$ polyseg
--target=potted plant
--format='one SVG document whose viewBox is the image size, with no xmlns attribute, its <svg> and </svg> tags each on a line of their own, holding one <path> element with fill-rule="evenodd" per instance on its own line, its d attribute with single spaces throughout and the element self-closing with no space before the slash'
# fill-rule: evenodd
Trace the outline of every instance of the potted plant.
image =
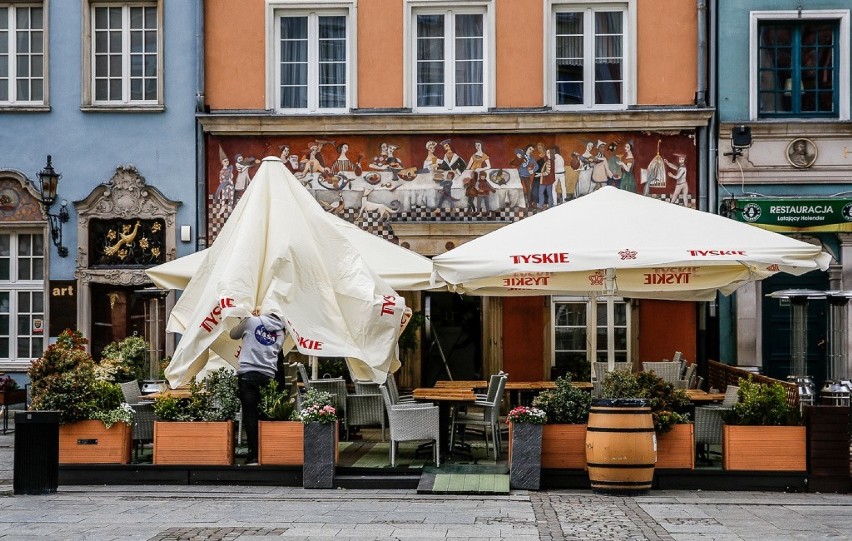
<svg viewBox="0 0 852 541">
<path fill-rule="evenodd" d="M 651 488 L 656 457 L 654 445 L 655 434 L 649 401 L 644 398 L 636 376 L 629 370 L 614 370 L 606 374 L 602 381 L 601 398 L 593 399 L 587 428 L 586 453 L 589 476 L 593 492 L 642 494 Z"/>
<path fill-rule="evenodd" d="M 122 394 L 118 385 L 97 379 L 93 360 L 85 349 L 87 341 L 79 331 L 65 330 L 57 339 L 56 343 L 49 346 L 41 358 L 34 361 L 29 370 L 31 393 L 31 409 L 59 411 L 60 417 L 60 437 L 59 463 L 129 463 L 131 454 L 131 428 L 133 409 L 122 400 Z"/>
<path fill-rule="evenodd" d="M 533 406 L 545 412 L 547 420 L 542 431 L 541 468 L 586 469 L 585 443 L 586 430 L 591 404 L 591 394 L 572 385 L 570 376 L 556 378 L 556 389 L 542 391 L 531 401 Z"/>
<path fill-rule="evenodd" d="M 235 373 L 223 367 L 202 379 L 201 383 L 193 381 L 190 386 L 190 398 L 181 399 L 167 395 L 157 398 L 154 405 L 154 464 L 176 464 L 229 465 L 233 463 L 234 451 L 234 420 L 240 405 L 237 393 L 237 379 Z"/>
<path fill-rule="evenodd" d="M 333 488 L 334 470 L 338 455 L 338 419 L 335 409 L 332 405 L 333 399 L 331 393 L 310 389 L 302 400 L 302 407 L 294 414 L 293 419 L 303 423 L 303 452 L 304 456 L 303 465 L 303 488 Z"/>
<path fill-rule="evenodd" d="M 750 377 L 739 381 L 739 401 L 727 411 L 722 413 L 723 424 L 723 468 L 728 470 L 787 471 L 806 471 L 806 428 L 801 425 L 801 416 L 798 410 L 789 406 L 786 399 L 786 391 L 780 383 L 766 384 L 756 382 Z"/>
<path fill-rule="evenodd" d="M 693 469 L 695 458 L 694 427 L 688 412 L 690 402 L 685 390 L 676 388 L 652 372 L 643 371 L 635 375 L 640 390 L 639 395 L 648 401 L 651 411 L 656 437 L 656 469 Z"/>
<path fill-rule="evenodd" d="M 6 406 L 14 404 L 25 403 L 26 401 L 26 390 L 20 389 L 18 384 L 11 376 L 5 375 L 0 377 L 0 406 Z"/>
<path fill-rule="evenodd" d="M 536 490 L 540 488 L 542 448 L 542 429 L 547 420 L 546 412 L 535 407 L 518 406 L 509 412 L 506 421 L 510 428 L 509 462 L 510 468 L 510 484 L 511 488 Z"/>
<path fill-rule="evenodd" d="M 115 383 L 121 383 L 129 381 L 138 381 L 143 379 L 149 347 L 148 343 L 140 336 L 130 336 L 121 341 L 108 344 L 101 353 L 101 360 L 96 363 L 95 371 L 98 379 Z"/>
<path fill-rule="evenodd" d="M 291 397 L 289 393 L 280 391 L 276 380 L 271 380 L 267 386 L 261 389 L 260 409 L 261 417 L 259 421 L 258 440 L 259 451 L 258 462 L 262 465 L 290 465 L 299 466 L 303 464 L 303 452 L 304 430 L 301 422 L 292 420 L 295 407 L 295 398 Z"/>
</svg>

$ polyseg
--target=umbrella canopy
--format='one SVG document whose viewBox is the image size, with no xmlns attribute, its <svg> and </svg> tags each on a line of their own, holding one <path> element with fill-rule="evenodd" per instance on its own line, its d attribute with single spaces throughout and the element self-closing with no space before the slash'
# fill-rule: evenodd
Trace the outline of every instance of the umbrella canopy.
<svg viewBox="0 0 852 541">
<path fill-rule="evenodd" d="M 712 300 L 718 290 L 727 295 L 743 284 L 782 272 L 800 274 L 817 269 L 826 270 L 831 258 L 820 247 L 719 216 L 606 186 L 592 193 L 494 231 L 433 258 L 434 274 L 459 292 L 480 295 L 618 294 L 626 297 L 677 300 Z"/>
<path fill-rule="evenodd" d="M 428 258 L 367 232 L 352 224 L 328 213 L 329 222 L 345 236 L 359 252 L 368 265 L 396 291 L 414 291 L 447 287 L 442 283 L 431 284 L 432 263 Z M 209 250 L 202 250 L 146 270 L 147 274 L 158 287 L 166 289 L 184 289 L 203 263 Z"/>
<path fill-rule="evenodd" d="M 198 267 L 172 312 L 168 329 L 183 334 L 165 374 L 173 387 L 186 383 L 207 363 L 208 349 L 234 364 L 239 344 L 228 337 L 228 330 L 254 310 L 280 314 L 298 350 L 308 356 L 356 358 L 373 380 L 382 382 L 396 362 L 395 350 L 406 307 L 403 299 L 369 267 L 354 245 L 331 220 L 335 218 L 326 213 L 276 157 L 264 159 L 249 187 Z"/>
</svg>

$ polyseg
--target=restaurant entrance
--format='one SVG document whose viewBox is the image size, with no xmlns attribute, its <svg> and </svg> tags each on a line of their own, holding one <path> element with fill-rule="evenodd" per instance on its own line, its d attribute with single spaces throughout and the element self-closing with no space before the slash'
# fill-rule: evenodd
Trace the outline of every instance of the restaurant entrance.
<svg viewBox="0 0 852 541">
<path fill-rule="evenodd" d="M 435 381 L 449 379 L 448 371 L 456 380 L 473 380 L 482 379 L 481 328 L 482 303 L 480 298 L 442 292 L 429 292 L 424 295 L 423 311 L 426 317 L 423 348 L 421 380 L 424 386 L 433 386 Z"/>
</svg>

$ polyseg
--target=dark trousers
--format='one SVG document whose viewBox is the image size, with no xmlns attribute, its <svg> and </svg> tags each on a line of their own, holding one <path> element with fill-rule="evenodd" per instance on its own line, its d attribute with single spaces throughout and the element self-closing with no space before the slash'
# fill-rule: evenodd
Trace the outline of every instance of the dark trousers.
<svg viewBox="0 0 852 541">
<path fill-rule="evenodd" d="M 261 388 L 265 387 L 273 378 L 259 372 L 252 371 L 238 375 L 238 385 L 240 401 L 242 406 L 242 422 L 246 432 L 248 449 L 247 462 L 258 459 L 258 431 L 259 407 L 261 392 Z"/>
</svg>

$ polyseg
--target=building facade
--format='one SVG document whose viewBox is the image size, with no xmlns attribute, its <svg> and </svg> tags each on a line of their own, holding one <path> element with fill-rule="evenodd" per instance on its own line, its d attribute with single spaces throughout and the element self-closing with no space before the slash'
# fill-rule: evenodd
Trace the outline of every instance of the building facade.
<svg viewBox="0 0 852 541">
<path fill-rule="evenodd" d="M 707 146 L 711 109 L 706 106 L 706 13 L 701 3 L 654 0 L 609 2 L 564 0 L 248 0 L 243 2 L 205 1 L 204 112 L 197 117 L 203 133 L 203 194 L 198 206 L 208 242 L 212 242 L 264 156 L 278 155 L 325 209 L 369 231 L 430 257 L 470 239 L 607 185 L 703 210 L 709 209 Z M 589 359 L 606 356 L 591 337 L 603 336 L 607 321 L 587 297 L 474 298 L 431 292 L 406 295 L 408 304 L 428 316 L 419 359 L 404 364 L 402 384 L 427 384 L 448 370 L 459 380 L 504 370 L 518 380 L 537 380 L 568 371 L 587 377 Z M 695 303 L 620 300 L 617 312 L 617 360 L 659 360 L 681 350 L 688 359 L 697 358 L 699 309 Z M 582 235 L 583 231 L 554 231 L 552 235 Z"/>
<path fill-rule="evenodd" d="M 718 150 L 718 198 L 721 214 L 820 245 L 834 257 L 829 272 L 813 272 L 799 278 L 783 274 L 744 288 L 719 304 L 723 360 L 743 365 L 758 365 L 770 376 L 782 378 L 796 373 L 792 361 L 803 353 L 790 344 L 797 327 L 807 330 L 805 342 L 806 374 L 814 376 L 818 386 L 830 373 L 830 358 L 842 353 L 848 362 L 850 341 L 830 329 L 832 304 L 823 298 L 807 301 L 807 321 L 791 321 L 791 300 L 767 297 L 778 290 L 803 289 L 818 291 L 852 289 L 852 125 L 850 121 L 850 11 L 848 2 L 825 0 L 794 4 L 767 0 L 752 0 L 741 2 L 718 2 Z M 849 378 L 849 366 L 835 376 Z"/>
<path fill-rule="evenodd" d="M 154 361 L 167 350 L 163 321 L 169 301 L 162 292 L 151 291 L 143 269 L 196 250 L 196 157 L 195 102 L 198 49 L 195 42 L 202 2 L 29 0 L 0 2 L 0 370 L 20 378 L 32 362 L 64 328 L 78 328 L 90 341 L 95 355 L 107 344 L 137 333 L 151 342 Z M 60 176 L 55 204 L 46 212 L 43 207 L 38 172 L 51 163 Z"/>
</svg>

